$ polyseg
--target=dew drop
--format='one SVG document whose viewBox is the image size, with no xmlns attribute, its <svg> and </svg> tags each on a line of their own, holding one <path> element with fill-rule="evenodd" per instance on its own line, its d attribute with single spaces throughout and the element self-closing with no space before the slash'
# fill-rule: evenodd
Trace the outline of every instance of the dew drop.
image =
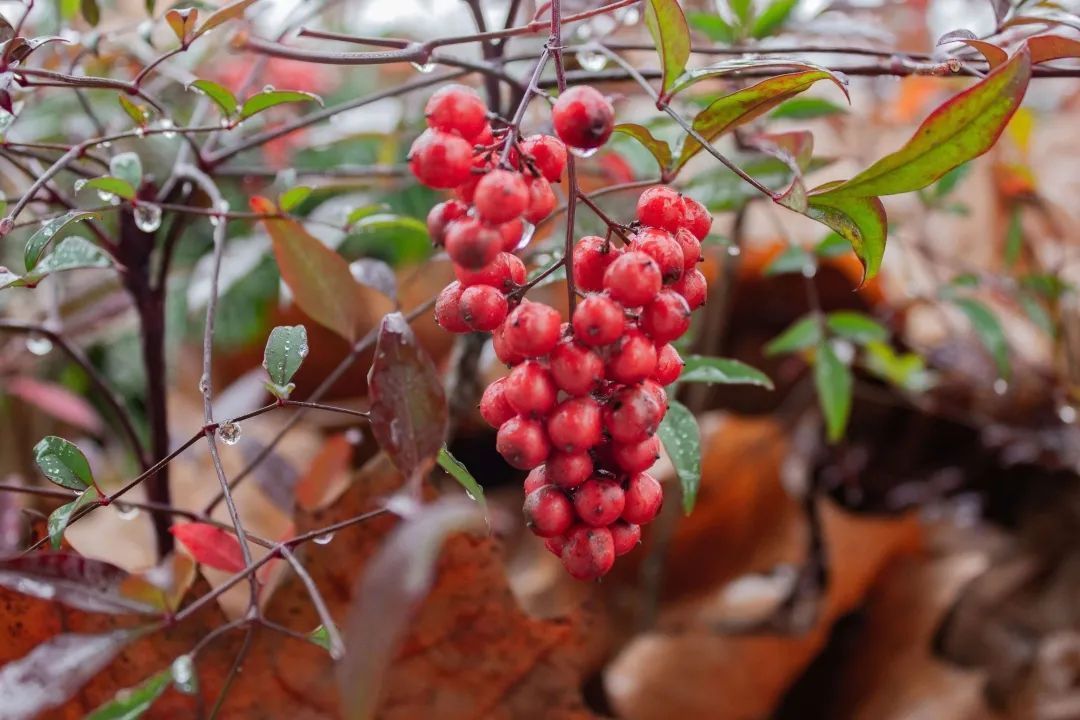
<svg viewBox="0 0 1080 720">
<path fill-rule="evenodd" d="M 419 72 L 425 74 L 431 73 L 435 70 L 436 66 L 434 63 L 427 63 L 421 64 L 413 62 L 414 63 L 409 63 Z"/>
<path fill-rule="evenodd" d="M 224 443 L 231 446 L 236 444 L 239 440 L 242 433 L 242 429 L 240 425 L 231 421 L 227 421 L 218 426 L 218 434 Z"/>
<path fill-rule="evenodd" d="M 219 124 L 221 128 L 228 129 L 232 126 L 232 121 L 228 118 L 222 118 Z"/>
<path fill-rule="evenodd" d="M 171 666 L 171 671 L 172 679 L 179 691 L 189 694 L 193 694 L 196 690 L 196 680 L 193 657 L 186 654 L 178 657 L 174 660 Z"/>
<path fill-rule="evenodd" d="M 993 386 L 993 391 L 998 395 L 1005 395 L 1008 390 L 1008 382 L 1003 378 L 999 378 L 994 381 Z"/>
<path fill-rule="evenodd" d="M 528 246 L 534 235 L 535 231 L 535 225 L 523 219 L 522 222 L 522 233 L 521 238 L 515 248 L 515 252 L 519 251 Z"/>
<path fill-rule="evenodd" d="M 623 24 L 630 26 L 638 24 L 640 20 L 640 11 L 635 7 L 630 7 L 625 10 L 622 19 Z"/>
<path fill-rule="evenodd" d="M 843 364 L 850 365 L 854 359 L 856 353 L 856 349 L 854 344 L 846 340 L 837 340 L 832 341 L 831 346 L 836 356 Z"/>
<path fill-rule="evenodd" d="M 103 190 L 98 190 L 97 193 L 98 196 L 101 201 L 106 203 L 115 204 L 114 200 L 119 200 L 114 194 Z"/>
<path fill-rule="evenodd" d="M 111 141 L 105 141 L 101 143 L 100 144 L 100 148 L 108 150 L 112 145 Z"/>
<path fill-rule="evenodd" d="M 87 183 L 86 179 L 81 178 L 76 180 L 73 187 L 74 187 L 75 192 L 80 192 Z"/>
<path fill-rule="evenodd" d="M 163 138 L 172 138 L 176 136 L 176 132 L 171 129 L 175 127 L 173 122 L 167 118 L 162 118 L 159 124 L 159 128 L 164 132 L 161 133 Z"/>
<path fill-rule="evenodd" d="M 590 158 L 598 152 L 599 148 L 575 148 L 577 147 L 569 147 L 571 153 L 577 157 L 584 159 Z"/>
<path fill-rule="evenodd" d="M 587 71 L 592 72 L 597 72 L 602 70 L 606 67 L 608 60 L 604 54 L 593 51 L 580 51 L 576 53 L 576 58 L 580 66 Z"/>
<path fill-rule="evenodd" d="M 198 386 L 198 390 L 200 394 L 204 394 L 210 391 L 210 383 L 208 378 L 204 374 L 200 379 Z"/>
<path fill-rule="evenodd" d="M 358 428 L 351 428 L 345 432 L 345 440 L 351 445 L 358 446 L 362 444 L 364 439 L 364 433 Z"/>
<path fill-rule="evenodd" d="M 331 532 L 320 535 L 313 538 L 313 542 L 319 545 L 327 545 L 332 541 L 335 533 Z"/>
<path fill-rule="evenodd" d="M 39 333 L 29 333 L 26 338 L 25 344 L 28 351 L 37 356 L 44 356 L 51 352 L 53 348 L 53 342 L 47 337 Z"/>
<path fill-rule="evenodd" d="M 1059 407 L 1057 411 L 1059 419 L 1064 423 L 1071 424 L 1077 421 L 1077 409 L 1071 405 L 1066 404 Z"/>
<path fill-rule="evenodd" d="M 727 255 L 734 257 L 740 256 L 741 252 L 740 248 L 736 245 L 732 245 L 727 248 Z"/>
<path fill-rule="evenodd" d="M 160 228 L 162 220 L 162 211 L 160 207 L 151 203 L 140 203 L 135 206 L 133 213 L 135 224 L 141 231 L 149 233 L 154 232 Z"/>
<path fill-rule="evenodd" d="M 801 269 L 801 274 L 806 278 L 812 278 L 816 275 L 817 269 L 816 264 L 812 262 L 806 262 Z"/>
<path fill-rule="evenodd" d="M 137 518 L 140 514 L 139 508 L 117 502 L 114 506 L 116 510 L 117 517 L 122 520 L 129 521 Z"/>
<path fill-rule="evenodd" d="M 276 91 L 276 89 L 273 85 L 267 84 L 262 88 L 262 92 L 267 93 L 271 93 Z"/>
</svg>

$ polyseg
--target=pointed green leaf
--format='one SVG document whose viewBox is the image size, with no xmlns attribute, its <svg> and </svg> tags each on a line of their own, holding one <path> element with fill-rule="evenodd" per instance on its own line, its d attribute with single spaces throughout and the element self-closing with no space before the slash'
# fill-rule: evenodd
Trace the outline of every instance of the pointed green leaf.
<svg viewBox="0 0 1080 720">
<path fill-rule="evenodd" d="M 97 26 L 100 21 L 100 10 L 98 6 L 97 0 L 80 0 L 80 8 L 83 18 L 92 26 Z"/>
<path fill-rule="evenodd" d="M 62 544 L 63 534 L 75 513 L 82 508 L 97 502 L 101 498 L 94 486 L 84 490 L 80 496 L 75 500 L 59 507 L 50 514 L 47 520 L 47 529 L 51 546 L 55 549 L 59 549 Z"/>
<path fill-rule="evenodd" d="M 769 377 L 759 370 L 740 361 L 728 358 L 708 357 L 697 355 L 689 355 L 684 358 L 684 367 L 679 378 L 679 382 L 694 382 L 726 384 L 743 384 L 760 386 L 772 390 L 773 384 Z"/>
<path fill-rule="evenodd" d="M 34 269 L 23 277 L 19 284 L 34 285 L 46 276 L 52 273 L 85 268 L 103 268 L 112 266 L 112 260 L 103 250 L 86 239 L 78 236 L 72 236 L 61 241 L 54 251 L 41 260 Z"/>
<path fill-rule="evenodd" d="M 672 96 L 705 79 L 713 79 L 746 71 L 753 71 L 760 73 L 770 70 L 775 70 L 778 76 L 786 73 L 797 72 L 824 72 L 840 89 L 848 98 L 847 81 L 845 77 L 822 65 L 798 59 L 785 57 L 749 57 L 723 60 L 704 67 L 687 70 L 677 79 L 669 92 Z"/>
<path fill-rule="evenodd" d="M 288 397 L 292 378 L 300 367 L 309 350 L 306 328 L 302 325 L 295 326 L 278 326 L 272 330 L 265 346 L 263 364 L 273 385 L 283 392 L 277 397 Z"/>
<path fill-rule="evenodd" d="M 245 119 L 272 107 L 288 103 L 315 102 L 322 106 L 322 100 L 316 95 L 307 92 L 287 90 L 265 90 L 251 96 L 245 100 L 240 110 L 240 118 Z"/>
<path fill-rule="evenodd" d="M 887 235 L 887 218 L 883 204 L 878 197 L 836 197 L 829 195 L 816 195 L 812 192 L 808 197 L 807 216 L 830 227 L 849 242 L 864 267 L 864 282 L 877 275 L 885 250 Z"/>
<path fill-rule="evenodd" d="M 742 26 L 748 25 L 754 13 L 754 4 L 753 0 L 727 0 L 728 5 Z"/>
<path fill-rule="evenodd" d="M 814 361 L 814 380 L 819 404 L 826 422 L 827 435 L 830 442 L 835 443 L 843 437 L 851 411 L 853 387 L 853 379 L 851 371 L 837 356 L 828 342 L 822 342 L 818 346 Z"/>
<path fill-rule="evenodd" d="M 116 178 L 122 180 L 135 189 L 141 185 L 143 173 L 141 160 L 138 154 L 133 152 L 125 152 L 116 155 L 110 159 L 110 174 Z M 123 197 L 129 197 L 119 193 L 115 193 Z"/>
<path fill-rule="evenodd" d="M 789 273 L 802 273 L 807 272 L 811 274 L 817 268 L 816 257 L 800 246 L 793 245 L 771 260 L 762 273 L 766 276 L 772 276 Z"/>
<path fill-rule="evenodd" d="M 848 113 L 847 109 L 842 106 L 822 98 L 804 98 L 800 97 L 789 100 L 781 104 L 769 114 L 769 118 L 776 119 L 807 120 Z"/>
<path fill-rule="evenodd" d="M 92 471 L 85 456 L 75 444 L 56 436 L 47 436 L 36 444 L 33 450 L 35 462 L 43 474 L 52 482 L 63 487 L 75 490 L 83 490 L 94 484 Z"/>
<path fill-rule="evenodd" d="M 144 127 L 147 123 L 149 119 L 149 110 L 144 106 L 136 103 L 131 100 L 125 95 L 118 95 L 118 101 L 124 111 L 135 123 L 139 127 Z"/>
<path fill-rule="evenodd" d="M 312 188 L 304 186 L 296 186 L 285 191 L 279 196 L 278 205 L 283 212 L 290 212 L 304 202 L 312 193 Z"/>
<path fill-rule="evenodd" d="M 695 505 L 701 478 L 701 447 L 700 430 L 696 419 L 687 407 L 671 399 L 668 410 L 658 428 L 657 432 L 673 464 L 682 488 L 684 513 L 689 514 Z"/>
<path fill-rule="evenodd" d="M 654 137 L 648 128 L 637 124 L 629 123 L 622 123 L 615 126 L 614 132 L 625 134 L 635 139 L 649 151 L 656 160 L 661 171 L 665 171 L 671 165 L 672 159 L 671 149 L 667 143 Z"/>
<path fill-rule="evenodd" d="M 821 324 L 818 316 L 810 314 L 797 321 L 765 346 L 765 354 L 769 356 L 790 353 L 809 348 L 820 343 L 823 338 Z"/>
<path fill-rule="evenodd" d="M 66 214 L 48 221 L 43 225 L 30 237 L 24 250 L 24 260 L 27 271 L 32 271 L 39 261 L 44 250 L 55 237 L 69 224 L 89 218 L 96 217 L 96 213 L 74 210 Z"/>
<path fill-rule="evenodd" d="M 709 39 L 716 43 L 731 44 L 736 40 L 737 34 L 730 24 L 717 14 L 702 12 L 690 12 L 686 14 L 689 25 L 705 34 Z"/>
<path fill-rule="evenodd" d="M 970 298 L 955 298 L 953 301 L 967 316 L 978 338 L 990 354 L 994 361 L 1000 377 L 1007 380 L 1011 371 L 1008 345 L 1004 331 L 998 319 L 986 305 L 978 300 Z"/>
<path fill-rule="evenodd" d="M 662 90 L 666 93 L 675 80 L 683 72 L 690 54 L 690 35 L 685 16 L 677 0 L 645 0 L 645 22 L 660 56 L 662 71 Z"/>
<path fill-rule="evenodd" d="M 135 720 L 143 715 L 163 693 L 171 681 L 171 674 L 169 670 L 164 670 L 152 676 L 136 687 L 120 690 L 112 700 L 100 706 L 86 716 L 84 720 Z"/>
<path fill-rule="evenodd" d="M 102 176 L 77 183 L 77 191 L 88 189 L 93 189 L 106 196 L 116 196 L 128 200 L 134 199 L 136 195 L 136 190 L 134 186 L 126 180 L 112 176 Z"/>
<path fill-rule="evenodd" d="M 888 339 L 889 333 L 888 329 L 872 318 L 862 313 L 854 311 L 837 311 L 829 313 L 826 317 L 826 325 L 829 330 L 836 335 L 849 339 L 858 344 L 865 344 L 875 341 L 884 341 Z"/>
<path fill-rule="evenodd" d="M 230 116 L 234 114 L 238 107 L 238 101 L 232 92 L 222 85 L 213 81 L 204 79 L 198 79 L 188 85 L 188 89 L 193 90 L 206 96 L 216 104 L 221 109 L 225 116 Z"/>
<path fill-rule="evenodd" d="M 330 636 L 328 629 L 323 625 L 321 624 L 306 636 L 309 641 L 329 652 L 331 651 Z"/>
<path fill-rule="evenodd" d="M 444 446 L 439 452 L 437 459 L 438 464 L 460 484 L 470 498 L 478 503 L 486 510 L 486 503 L 483 488 L 464 465 Z"/>
<path fill-rule="evenodd" d="M 872 342 L 866 345 L 865 366 L 868 371 L 898 387 L 913 392 L 921 392 L 931 387 L 931 379 L 926 370 L 925 362 L 921 356 L 913 353 L 898 354 L 893 348 L 883 342 Z"/>
<path fill-rule="evenodd" d="M 750 34 L 757 40 L 771 35 L 785 23 L 800 0 L 772 0 L 753 23 Z"/>
</svg>

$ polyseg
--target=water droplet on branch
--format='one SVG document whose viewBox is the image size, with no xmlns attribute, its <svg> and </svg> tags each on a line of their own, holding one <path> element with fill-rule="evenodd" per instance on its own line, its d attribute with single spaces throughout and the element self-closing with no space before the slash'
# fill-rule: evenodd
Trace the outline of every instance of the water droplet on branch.
<svg viewBox="0 0 1080 720">
<path fill-rule="evenodd" d="M 154 232 L 160 228 L 162 219 L 162 211 L 160 207 L 151 203 L 140 203 L 135 206 L 133 213 L 135 224 L 142 232 Z"/>
<path fill-rule="evenodd" d="M 25 343 L 27 350 L 31 353 L 38 356 L 44 356 L 51 352 L 53 348 L 53 342 L 46 336 L 39 333 L 30 333 L 27 337 Z"/>
<path fill-rule="evenodd" d="M 227 421 L 218 426 L 218 434 L 224 443 L 231 446 L 236 444 L 239 440 L 242 433 L 242 429 L 240 425 L 231 421 Z"/>
</svg>

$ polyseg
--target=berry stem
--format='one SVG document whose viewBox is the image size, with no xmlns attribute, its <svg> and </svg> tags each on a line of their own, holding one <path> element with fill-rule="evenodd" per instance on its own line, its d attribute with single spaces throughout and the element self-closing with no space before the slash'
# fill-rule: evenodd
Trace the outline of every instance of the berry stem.
<svg viewBox="0 0 1080 720">
<path fill-rule="evenodd" d="M 577 182 L 575 156 L 568 152 L 567 163 L 568 199 L 566 214 L 566 229 L 563 258 L 566 269 L 567 299 L 570 316 L 572 317 L 576 309 L 577 295 L 574 283 L 573 266 L 574 233 L 576 205 L 580 192 Z M 561 32 L 562 21 L 561 12 L 561 0 L 552 0 L 550 8 L 551 16 L 551 32 L 548 43 L 548 48 L 553 55 L 558 90 L 562 93 L 566 88 L 566 75 L 563 63 L 563 52 Z"/>
</svg>

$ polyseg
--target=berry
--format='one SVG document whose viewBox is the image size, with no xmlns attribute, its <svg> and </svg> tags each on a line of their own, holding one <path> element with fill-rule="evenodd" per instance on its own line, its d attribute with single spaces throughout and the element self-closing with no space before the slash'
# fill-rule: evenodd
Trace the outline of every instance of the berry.
<svg viewBox="0 0 1080 720">
<path fill-rule="evenodd" d="M 644 380 L 639 387 L 652 395 L 661 408 L 661 419 L 668 409 L 668 400 L 667 393 L 664 387 L 652 380 Z"/>
<path fill-rule="evenodd" d="M 499 428 L 496 438 L 496 449 L 511 466 L 523 470 L 531 470 L 544 462 L 550 450 L 550 446 L 541 423 L 535 420 L 521 417 L 513 417 Z"/>
<path fill-rule="evenodd" d="M 510 278 L 516 287 L 522 285 L 526 282 L 527 276 L 527 271 L 524 262 L 518 257 L 512 254 L 507 253 L 505 255 L 510 274 Z"/>
<path fill-rule="evenodd" d="M 544 545 L 547 550 L 557 556 L 560 556 L 566 544 L 566 539 L 564 535 L 544 539 Z"/>
<path fill-rule="evenodd" d="M 612 443 L 611 448 L 612 459 L 622 471 L 629 473 L 638 473 L 649 469 L 659 458 L 660 441 L 655 435 L 637 443 Z"/>
<path fill-rule="evenodd" d="M 480 400 L 479 407 L 481 415 L 488 424 L 495 428 L 499 427 L 517 414 L 505 397 L 506 377 L 498 379 L 486 388 Z"/>
<path fill-rule="evenodd" d="M 688 197 L 683 197 L 684 209 L 684 215 L 683 226 L 687 228 L 699 241 L 704 240 L 710 231 L 713 220 L 711 215 L 705 206 L 693 199 Z"/>
<path fill-rule="evenodd" d="M 572 321 L 572 325 L 575 335 L 580 341 L 593 346 L 607 345 L 618 339 L 624 333 L 625 321 L 623 308 L 606 295 L 594 294 L 587 297 L 577 305 Z"/>
<path fill-rule="evenodd" d="M 485 123 L 479 134 L 471 138 L 472 145 L 483 147 L 491 146 L 494 142 L 494 137 L 490 123 Z"/>
<path fill-rule="evenodd" d="M 686 300 L 691 311 L 695 310 L 705 304 L 707 296 L 707 282 L 704 276 L 697 268 L 686 272 L 682 278 L 670 288 L 683 296 Z"/>
<path fill-rule="evenodd" d="M 492 334 L 493 348 L 497 358 L 507 366 L 516 366 L 525 360 L 525 357 L 511 348 L 505 338 L 505 333 L 506 323 L 504 323 L 494 330 Z"/>
<path fill-rule="evenodd" d="M 460 283 L 466 287 L 478 285 L 487 285 L 505 291 L 512 289 L 514 285 L 511 267 L 511 258 L 518 259 L 508 253 L 500 252 L 491 262 L 478 269 L 469 269 L 453 263 L 454 273 Z"/>
<path fill-rule="evenodd" d="M 657 350 L 657 362 L 651 378 L 661 385 L 669 385 L 677 380 L 685 364 L 682 360 L 677 350 L 671 344 L 665 344 Z"/>
<path fill-rule="evenodd" d="M 560 556 L 565 568 L 572 577 L 585 581 L 598 579 L 609 572 L 614 563 L 614 544 L 611 532 L 606 528 L 589 527 L 584 525 L 577 525 L 567 532 Z"/>
<path fill-rule="evenodd" d="M 552 537 L 561 535 L 570 529 L 574 521 L 574 508 L 563 492 L 554 486 L 546 485 L 534 490 L 527 495 L 523 508 L 527 525 L 533 533 L 541 537 Z"/>
<path fill-rule="evenodd" d="M 501 291 L 489 285 L 475 285 L 465 289 L 461 296 L 460 305 L 461 317 L 472 330 L 485 332 L 493 330 L 505 320 L 508 310 L 506 298 Z"/>
<path fill-rule="evenodd" d="M 563 92 L 556 101 L 552 110 L 552 121 L 556 133 L 563 142 L 572 147 L 582 149 L 592 149 L 603 145 L 611 134 L 614 126 L 614 109 L 608 100 L 597 90 L 589 86 L 575 86 Z"/>
<path fill-rule="evenodd" d="M 662 290 L 653 301 L 644 306 L 639 319 L 640 327 L 657 343 L 667 343 L 683 335 L 689 327 L 691 311 L 689 305 L 683 296 L 672 290 Z"/>
<path fill-rule="evenodd" d="M 641 528 L 639 525 L 622 521 L 614 522 L 609 528 L 613 539 L 614 554 L 617 557 L 624 555 L 633 550 L 641 542 Z"/>
<path fill-rule="evenodd" d="M 609 379 L 624 384 L 633 384 L 648 378 L 654 371 L 657 360 L 657 353 L 653 341 L 637 330 L 631 330 L 625 334 L 613 348 L 606 366 L 605 376 Z"/>
<path fill-rule="evenodd" d="M 643 252 L 631 251 L 624 254 L 611 263 L 604 275 L 603 284 L 613 298 L 627 307 L 641 306 L 652 299 L 660 290 L 662 283 L 661 270 L 655 261 Z"/>
<path fill-rule="evenodd" d="M 684 264 L 684 254 L 679 244 L 670 233 L 651 227 L 645 227 L 632 236 L 632 248 L 649 256 L 655 260 L 660 269 L 663 284 L 669 284 L 677 280 L 682 276 Z"/>
<path fill-rule="evenodd" d="M 639 197 L 637 205 L 637 218 L 643 225 L 674 232 L 684 223 L 685 211 L 682 197 L 678 192 L 667 186 L 657 186 L 646 189 Z"/>
<path fill-rule="evenodd" d="M 600 476 L 594 476 L 581 485 L 574 493 L 574 507 L 578 515 L 583 522 L 594 527 L 604 527 L 616 521 L 624 511 L 625 498 L 621 486 L 614 480 Z"/>
<path fill-rule="evenodd" d="M 468 206 L 464 203 L 453 199 L 434 205 L 427 217 L 427 227 L 431 241 L 437 245 L 443 245 L 445 238 L 446 226 L 454 220 L 467 216 Z"/>
<path fill-rule="evenodd" d="M 467 141 L 456 135 L 438 130 L 427 129 L 412 144 L 408 158 L 411 171 L 420 182 L 430 187 L 446 189 L 461 185 L 470 179 L 473 161 L 472 154 L 472 147 Z"/>
<path fill-rule="evenodd" d="M 631 443 L 640 442 L 654 434 L 664 414 L 664 408 L 654 393 L 639 386 L 619 389 L 604 410 L 604 425 L 614 441 L 622 443 Z"/>
<path fill-rule="evenodd" d="M 479 216 L 488 222 L 495 225 L 507 222 L 520 216 L 526 209 L 529 198 L 528 188 L 524 179 L 520 173 L 496 168 L 484 175 L 477 185 L 474 197 L 474 205 Z"/>
<path fill-rule="evenodd" d="M 680 228 L 674 235 L 674 239 L 679 245 L 683 255 L 683 268 L 684 272 L 695 268 L 697 263 L 703 259 L 700 241 L 688 230 L 684 228 Z"/>
<path fill-rule="evenodd" d="M 563 452 L 553 451 L 548 457 L 545 467 L 546 477 L 550 483 L 569 489 L 576 487 L 589 478 L 593 472 L 594 464 L 588 452 Z"/>
<path fill-rule="evenodd" d="M 436 300 L 435 307 L 435 318 L 437 323 L 448 332 L 459 333 L 469 332 L 470 328 L 463 318 L 461 311 L 461 299 L 464 289 L 460 283 L 455 281 L 446 286 L 440 293 Z"/>
<path fill-rule="evenodd" d="M 551 373 L 559 389 L 573 396 L 586 395 L 595 389 L 604 376 L 604 364 L 599 355 L 570 337 L 562 339 L 551 353 L 549 359 Z"/>
<path fill-rule="evenodd" d="M 501 252 L 502 238 L 497 230 L 485 225 L 475 218 L 465 217 L 454 221 L 448 225 L 445 237 L 446 250 L 452 261 L 468 269 L 479 269 L 490 263 Z"/>
<path fill-rule="evenodd" d="M 566 165 L 567 155 L 565 145 L 555 137 L 544 135 L 533 135 L 524 139 L 521 144 L 521 148 L 525 155 L 532 157 L 537 169 L 546 180 L 553 183 L 560 180 Z"/>
<path fill-rule="evenodd" d="M 553 448 L 567 453 L 584 451 L 596 445 L 601 441 L 602 426 L 600 406 L 591 397 L 579 397 L 562 402 L 549 417 L 547 425 L 548 436 Z"/>
<path fill-rule="evenodd" d="M 524 301 L 508 315 L 504 328 L 504 338 L 511 350 L 526 357 L 537 357 L 548 354 L 558 342 L 561 320 L 558 311 L 547 305 L 535 302 Z"/>
<path fill-rule="evenodd" d="M 548 413 L 555 407 L 558 392 L 550 373 L 536 361 L 526 361 L 513 369 L 507 379 L 505 391 L 506 400 L 515 411 L 523 415 L 536 414 L 540 415 Z"/>
<path fill-rule="evenodd" d="M 572 257 L 573 263 L 573 278 L 578 289 L 589 292 L 598 292 L 602 290 L 604 274 L 610 264 L 624 252 L 599 236 L 585 236 L 578 241 L 574 248 Z"/>
<path fill-rule="evenodd" d="M 524 232 L 524 224 L 520 217 L 498 225 L 497 228 L 502 238 L 502 249 L 506 252 L 511 253 L 515 251 L 520 243 Z"/>
<path fill-rule="evenodd" d="M 535 178 L 529 183 L 528 196 L 528 203 L 524 217 L 526 221 L 535 224 L 547 217 L 555 208 L 557 204 L 557 200 L 549 182 L 542 178 Z"/>
<path fill-rule="evenodd" d="M 483 132 L 488 125 L 486 117 L 487 109 L 482 99 L 470 88 L 456 84 L 443 87 L 430 97 L 425 106 L 425 113 L 429 127 L 448 132 L 456 132 L 467 140 L 472 140 Z"/>
<path fill-rule="evenodd" d="M 527 496 L 538 488 L 549 484 L 547 477 L 547 465 L 542 465 L 531 470 L 526 477 L 523 486 L 525 495 Z"/>
<path fill-rule="evenodd" d="M 624 496 L 624 506 L 621 512 L 622 519 L 635 524 L 644 524 L 649 522 L 654 518 L 661 508 L 663 499 L 663 492 L 661 484 L 651 475 L 645 472 L 641 472 L 630 477 L 626 484 Z"/>
</svg>

